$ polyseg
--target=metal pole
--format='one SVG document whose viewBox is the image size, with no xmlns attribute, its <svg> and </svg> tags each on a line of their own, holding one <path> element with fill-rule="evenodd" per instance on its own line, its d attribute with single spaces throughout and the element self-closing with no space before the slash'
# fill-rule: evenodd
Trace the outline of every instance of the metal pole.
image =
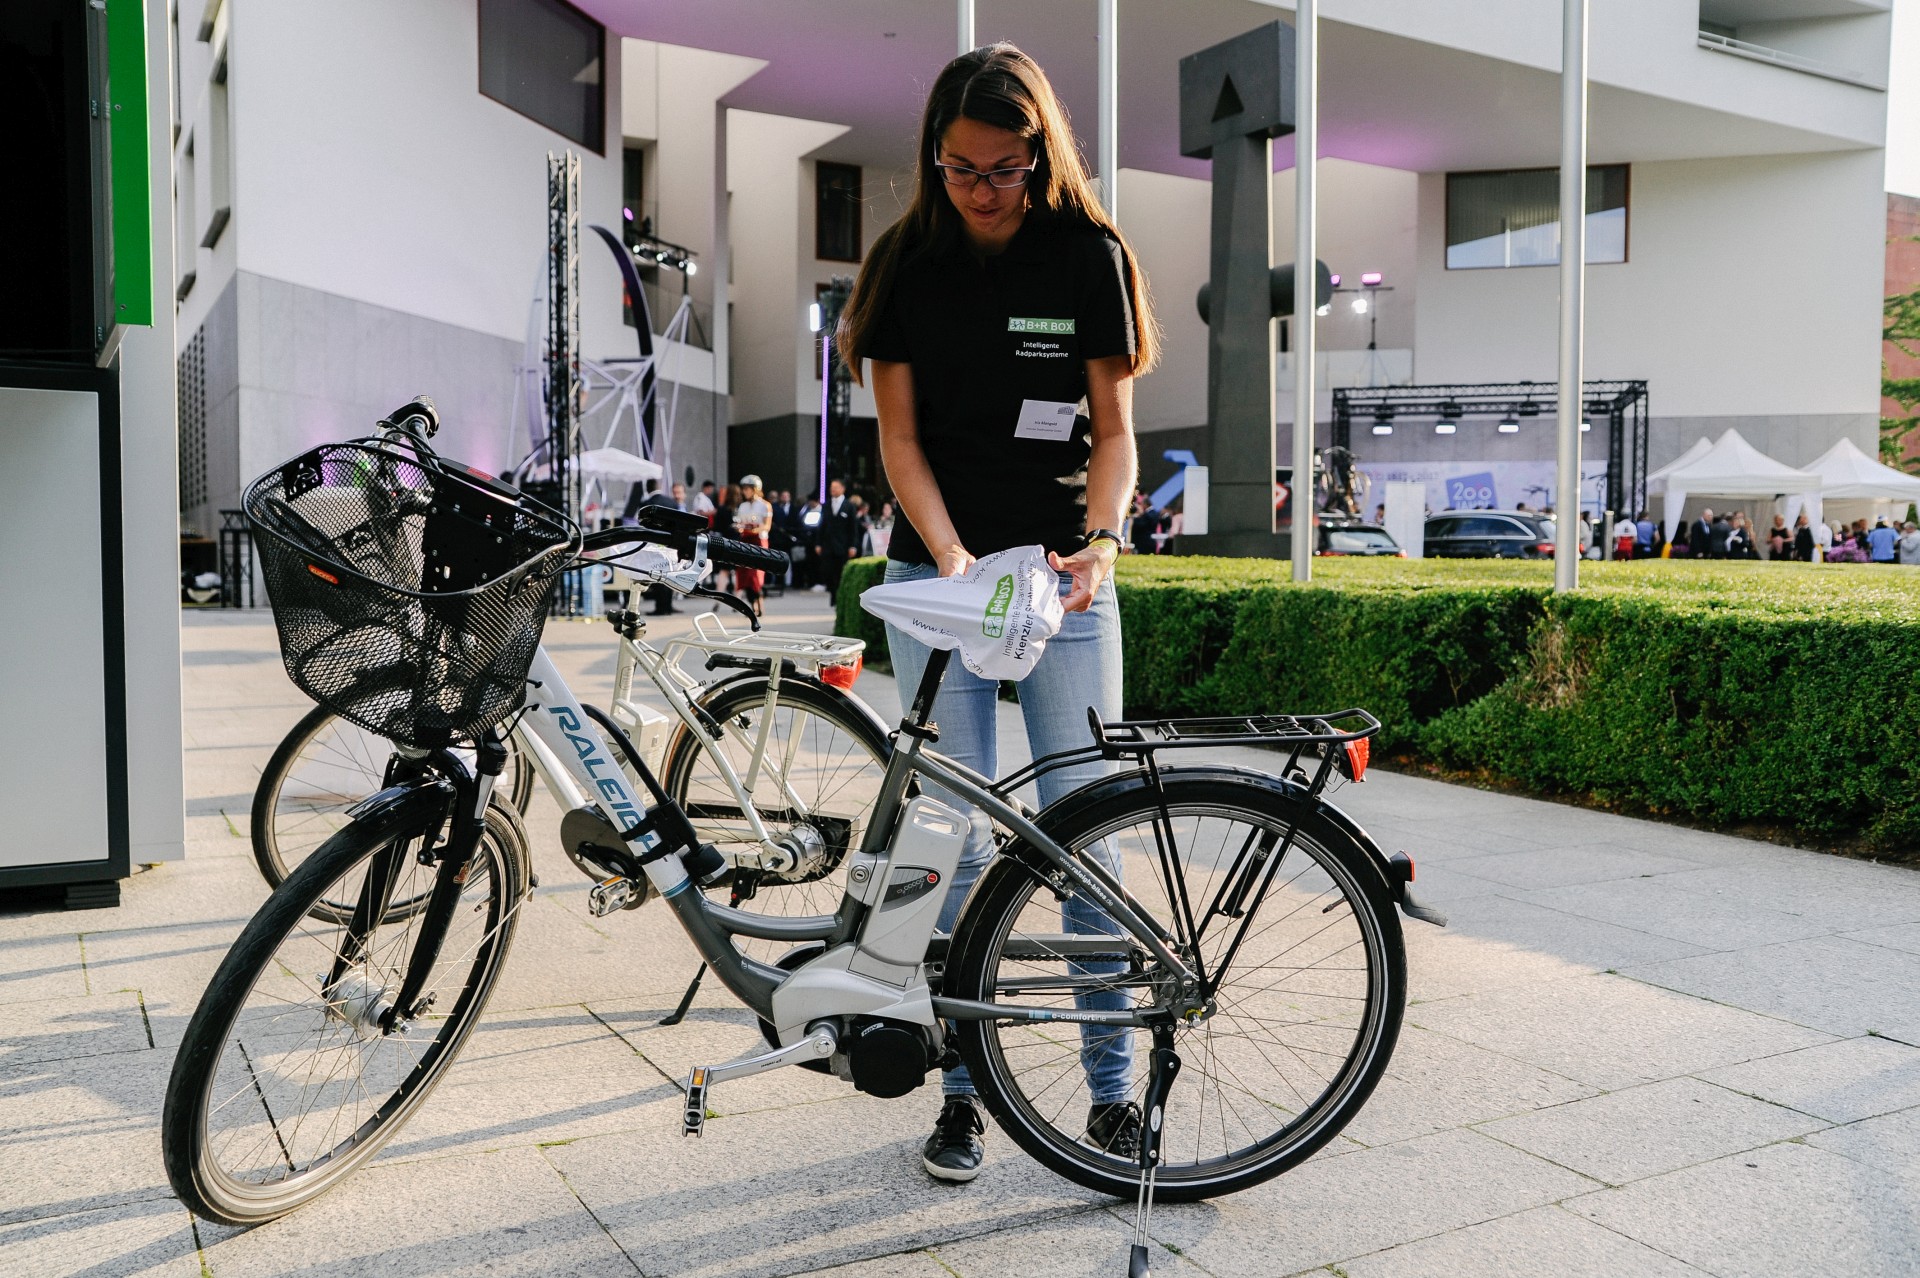
<svg viewBox="0 0 1920 1278">
<path fill-rule="evenodd" d="M 1296 213 L 1292 358 L 1295 372 L 1291 499 L 1292 524 L 1291 545 L 1292 579 L 1298 582 L 1309 582 L 1317 532 L 1313 522 L 1313 474 L 1315 406 L 1316 217 L 1315 185 L 1317 142 L 1317 0 L 1298 0 L 1296 21 L 1295 146 Z"/>
<path fill-rule="evenodd" d="M 976 47 L 975 40 L 975 0 L 957 0 L 959 54 L 963 55 L 970 52 Z"/>
<path fill-rule="evenodd" d="M 1588 0 L 1563 0 L 1563 59 L 1561 85 L 1560 248 L 1559 378 L 1557 404 L 1557 447 L 1555 592 L 1576 590 L 1579 576 L 1580 463 L 1581 423 L 1584 406 L 1583 355 L 1584 218 L 1585 212 Z"/>
<path fill-rule="evenodd" d="M 1108 216 L 1117 220 L 1118 119 L 1117 92 L 1118 62 L 1117 58 L 1118 0 L 1099 0 L 1098 19 L 1098 171 L 1103 199 Z"/>
</svg>

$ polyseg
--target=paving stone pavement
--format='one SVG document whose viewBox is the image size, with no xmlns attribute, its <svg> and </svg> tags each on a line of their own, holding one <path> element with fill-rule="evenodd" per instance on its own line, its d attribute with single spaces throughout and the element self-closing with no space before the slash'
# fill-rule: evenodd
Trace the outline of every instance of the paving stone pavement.
<svg viewBox="0 0 1920 1278">
<path fill-rule="evenodd" d="M 188 858 L 131 878 L 117 910 L 67 914 L 0 904 L 0 1277 L 524 1274 L 858 1278 L 1073 1278 L 1124 1273 L 1131 1205 L 1094 1196 L 1040 1168 L 991 1131 L 985 1173 L 966 1188 L 933 1184 L 918 1169 L 918 1145 L 937 1099 L 927 1090 L 887 1103 L 793 1069 L 723 1086 L 703 1140 L 679 1137 L 676 1079 L 692 1061 L 725 1059 L 758 1041 L 751 1018 L 709 988 L 681 1027 L 659 1028 L 696 960 L 658 905 L 599 921 L 585 913 L 585 885 L 555 852 L 557 810 L 540 793 L 527 819 L 543 880 L 482 1026 L 441 1088 L 378 1160 L 318 1203 L 249 1232 L 195 1221 L 170 1195 L 161 1168 L 157 1119 L 174 1048 L 211 972 L 265 894 L 244 836 L 258 768 L 307 704 L 284 678 L 265 613 L 190 613 L 185 625 Z M 1345 1134 L 1292 1173 L 1229 1198 L 1155 1211 L 1156 1271 L 1173 1275 L 1597 1275 L 1920 1275 L 1920 874 L 1379 772 L 1337 798 L 1383 845 L 1417 857 L 1420 894 L 1452 915 L 1447 930 L 1407 922 L 1413 997 L 1391 1072 Z M 605 698 L 614 666 L 603 626 L 555 623 L 548 645 L 584 699 Z M 775 625 L 805 630 L 830 624 L 823 595 L 774 602 Z M 890 680 L 868 673 L 859 689 L 887 719 L 898 713 Z"/>
</svg>

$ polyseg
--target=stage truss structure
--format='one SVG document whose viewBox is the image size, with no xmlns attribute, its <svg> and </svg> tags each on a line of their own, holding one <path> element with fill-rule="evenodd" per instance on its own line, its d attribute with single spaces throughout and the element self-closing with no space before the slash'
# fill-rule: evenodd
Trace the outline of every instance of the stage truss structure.
<svg viewBox="0 0 1920 1278">
<path fill-rule="evenodd" d="M 1407 422 L 1485 420 L 1518 424 L 1520 429 L 1553 429 L 1558 383 L 1521 381 L 1506 383 L 1424 385 L 1334 389 L 1332 446 L 1352 451 L 1354 427 Z M 1644 380 L 1589 380 L 1583 383 L 1583 416 L 1593 429 L 1585 437 L 1605 445 L 1607 508 L 1616 514 L 1634 514 L 1648 505 L 1646 488 L 1649 418 L 1648 383 Z M 1583 443 L 1582 455 L 1593 456 L 1591 444 Z"/>
</svg>

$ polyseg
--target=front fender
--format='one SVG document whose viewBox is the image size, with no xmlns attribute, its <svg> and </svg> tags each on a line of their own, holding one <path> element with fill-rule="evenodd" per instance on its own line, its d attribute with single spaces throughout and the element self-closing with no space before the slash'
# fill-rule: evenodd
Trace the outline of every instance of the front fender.
<svg viewBox="0 0 1920 1278">
<path fill-rule="evenodd" d="M 443 816 L 450 810 L 457 792 L 451 780 L 436 774 L 429 774 L 396 783 L 368 797 L 348 810 L 347 816 L 358 824 L 383 834 Z"/>
</svg>

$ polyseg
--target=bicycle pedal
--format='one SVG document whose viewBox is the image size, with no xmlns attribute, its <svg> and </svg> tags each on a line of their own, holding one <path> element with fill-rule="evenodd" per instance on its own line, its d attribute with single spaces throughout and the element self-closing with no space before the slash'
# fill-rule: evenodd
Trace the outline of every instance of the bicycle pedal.
<svg viewBox="0 0 1920 1278">
<path fill-rule="evenodd" d="M 636 885 L 632 879 L 616 876 L 596 884 L 589 892 L 589 911 L 595 917 L 604 917 L 614 912 L 627 908 L 634 902 L 636 895 Z"/>
<path fill-rule="evenodd" d="M 691 1070 L 685 1089 L 685 1101 L 683 1113 L 683 1137 L 689 1135 L 698 1136 L 703 1134 L 707 1110 L 707 1094 L 709 1083 L 709 1072 L 704 1068 L 696 1067 Z"/>
</svg>

